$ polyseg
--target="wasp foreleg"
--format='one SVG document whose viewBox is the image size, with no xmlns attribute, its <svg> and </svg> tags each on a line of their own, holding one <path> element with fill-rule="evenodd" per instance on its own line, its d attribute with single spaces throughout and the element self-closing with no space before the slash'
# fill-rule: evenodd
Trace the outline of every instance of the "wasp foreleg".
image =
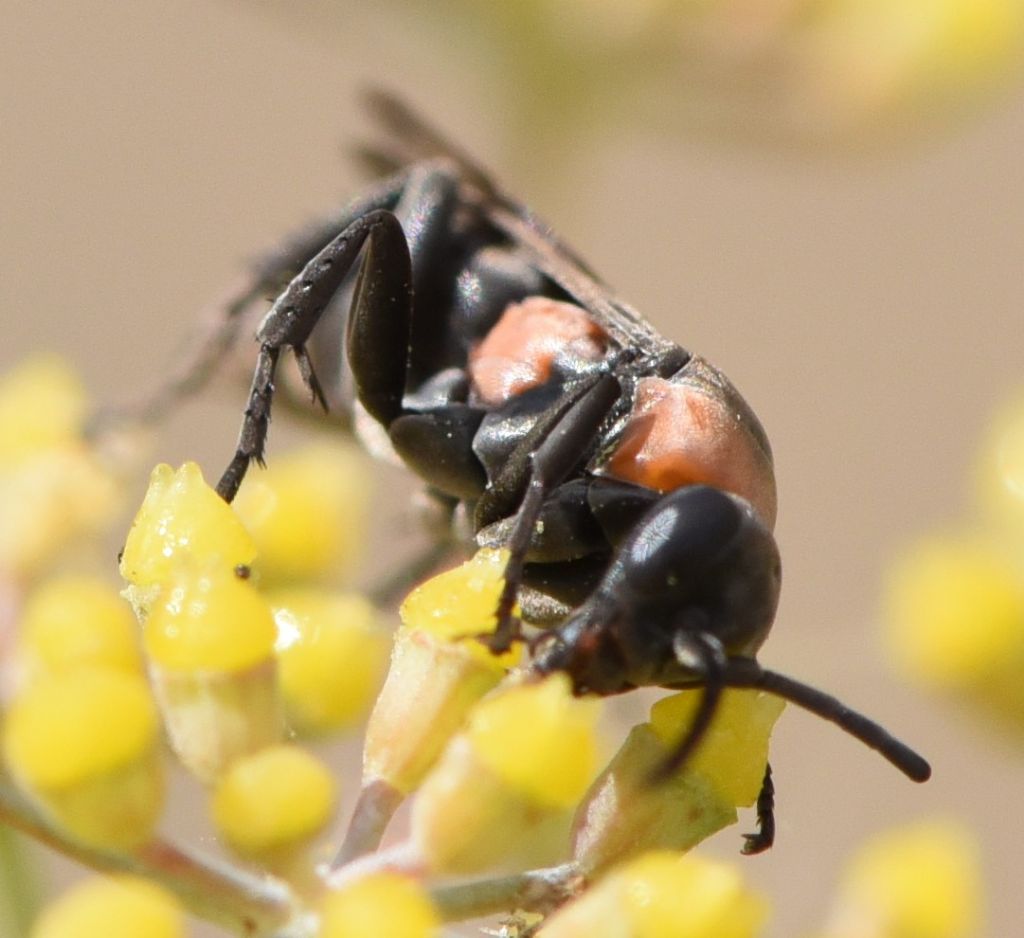
<svg viewBox="0 0 1024 938">
<path fill-rule="evenodd" d="M 393 214 L 386 210 L 375 210 L 357 219 L 320 251 L 291 282 L 274 304 L 257 332 L 260 353 L 235 455 L 217 486 L 218 493 L 229 502 L 233 499 L 251 462 L 261 460 L 269 427 L 275 372 L 281 349 L 291 348 L 306 366 L 307 380 L 315 396 L 318 385 L 305 353 L 305 345 L 329 302 L 342 285 L 364 244 L 369 241 L 354 302 L 355 307 L 384 307 L 389 314 L 403 322 L 406 335 L 411 314 L 411 278 L 408 250 L 401 226 Z M 393 406 L 388 395 L 369 394 L 374 404 L 383 409 Z M 404 381 L 405 360 L 400 357 L 385 368 L 400 369 Z M 388 269 L 385 276 L 382 257 L 387 259 Z M 352 321 L 367 319 L 353 315 Z"/>
</svg>

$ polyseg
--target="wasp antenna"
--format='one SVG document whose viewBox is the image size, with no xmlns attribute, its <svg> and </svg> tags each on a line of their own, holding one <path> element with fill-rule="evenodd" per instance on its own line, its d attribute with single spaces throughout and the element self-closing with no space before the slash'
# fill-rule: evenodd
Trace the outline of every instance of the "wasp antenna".
<svg viewBox="0 0 1024 938">
<path fill-rule="evenodd" d="M 726 685 L 723 678 L 728 662 L 720 642 L 713 636 L 701 633 L 679 633 L 674 640 L 673 649 L 677 661 L 702 679 L 702 695 L 692 722 L 687 731 L 667 758 L 655 768 L 651 776 L 652 783 L 664 782 L 684 765 L 699 745 L 710 725 L 720 700 L 722 691 Z"/>
<path fill-rule="evenodd" d="M 751 659 L 730 659 L 723 675 L 724 686 L 755 688 L 778 696 L 837 725 L 845 731 L 879 753 L 910 779 L 916 782 L 924 782 L 931 777 L 931 767 L 925 759 L 878 724 L 860 713 L 851 709 L 836 698 L 808 685 L 786 676 L 763 668 Z"/>
</svg>

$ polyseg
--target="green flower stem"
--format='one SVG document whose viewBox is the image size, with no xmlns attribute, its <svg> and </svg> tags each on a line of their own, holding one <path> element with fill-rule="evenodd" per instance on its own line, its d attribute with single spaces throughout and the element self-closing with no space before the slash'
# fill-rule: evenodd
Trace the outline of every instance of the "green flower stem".
<svg viewBox="0 0 1024 938">
<path fill-rule="evenodd" d="M 332 867 L 326 876 L 326 886 L 331 889 L 336 889 L 362 876 L 380 872 L 395 872 L 413 876 L 424 876 L 427 871 L 422 857 L 414 844 L 409 841 L 404 841 L 377 852 L 363 855 L 343 865 Z"/>
<path fill-rule="evenodd" d="M 27 935 L 38 910 L 40 898 L 38 885 L 26 846 L 18 834 L 6 825 L 0 824 L 0 920 L 11 924 L 14 934 Z"/>
<path fill-rule="evenodd" d="M 583 885 L 583 879 L 576 864 L 568 863 L 560 866 L 530 871 L 504 877 L 433 888 L 430 894 L 445 921 L 458 921 L 503 912 L 518 910 L 547 914 L 579 893 Z"/>
<path fill-rule="evenodd" d="M 153 841 L 131 854 L 108 851 L 71 841 L 59 829 L 48 822 L 6 779 L 0 778 L 0 822 L 5 823 L 85 865 L 98 871 L 128 873 L 148 878 L 173 892 L 191 912 L 241 934 L 265 934 L 281 929 L 294 915 L 294 897 L 287 884 L 268 876 L 253 876 L 231 867 L 189 854 L 167 842 Z"/>
<path fill-rule="evenodd" d="M 377 779 L 365 786 L 360 793 L 343 844 L 332 866 L 337 869 L 352 861 L 377 849 L 388 823 L 404 799 L 404 795 L 385 781 Z"/>
</svg>

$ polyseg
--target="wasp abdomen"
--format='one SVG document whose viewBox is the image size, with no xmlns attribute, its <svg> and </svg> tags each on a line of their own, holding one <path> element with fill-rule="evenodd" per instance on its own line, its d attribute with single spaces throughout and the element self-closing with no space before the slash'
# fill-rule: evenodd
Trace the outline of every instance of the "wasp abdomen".
<svg viewBox="0 0 1024 938">
<path fill-rule="evenodd" d="M 609 337 L 582 307 L 542 296 L 532 296 L 519 303 L 509 305 L 497 323 L 469 355 L 468 370 L 473 388 L 478 398 L 487 405 L 498 406 L 529 389 L 545 383 L 557 372 L 576 374 L 589 363 L 605 358 Z"/>
<path fill-rule="evenodd" d="M 744 497 L 769 528 L 774 526 L 778 505 L 771 453 L 763 429 L 753 412 L 723 375 L 698 356 L 693 358 L 675 375 L 665 378 L 651 376 L 638 379 L 632 407 L 618 442 L 600 471 L 606 475 L 665 493 L 688 485 L 705 484 Z"/>
</svg>

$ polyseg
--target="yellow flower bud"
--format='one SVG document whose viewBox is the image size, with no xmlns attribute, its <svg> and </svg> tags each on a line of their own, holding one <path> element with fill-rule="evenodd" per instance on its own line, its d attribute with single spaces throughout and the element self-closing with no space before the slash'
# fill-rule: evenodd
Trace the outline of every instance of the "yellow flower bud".
<svg viewBox="0 0 1024 938">
<path fill-rule="evenodd" d="M 32 931 L 32 938 L 169 938 L 185 938 L 187 931 L 184 913 L 176 898 L 165 889 L 140 877 L 128 876 L 90 878 L 78 884 L 55 901 L 43 912 Z"/>
<path fill-rule="evenodd" d="M 410 839 L 426 867 L 434 872 L 471 873 L 555 862 L 567 852 L 571 806 L 580 798 L 594 771 L 597 745 L 594 737 L 599 701 L 572 699 L 567 678 L 557 674 L 540 684 L 515 687 L 481 702 L 473 711 L 467 730 L 453 738 L 436 767 L 426 779 L 413 804 Z"/>
<path fill-rule="evenodd" d="M 152 610 L 144 626 L 144 645 L 150 659 L 155 692 L 162 711 L 171 745 L 181 762 L 202 780 L 211 782 L 234 759 L 280 741 L 284 731 L 283 711 L 277 684 L 276 662 L 273 655 L 276 631 L 271 609 L 262 595 L 250 584 L 219 564 L 201 572 L 185 566 L 162 590 L 159 602 Z"/>
<path fill-rule="evenodd" d="M 931 821 L 877 835 L 864 844 L 851 861 L 844 875 L 839 896 L 824 933 L 827 938 L 961 938 L 982 933 L 982 890 L 978 847 L 973 838 L 957 824 L 941 821 Z"/>
<path fill-rule="evenodd" d="M 172 577 L 183 560 L 202 565 L 218 562 L 227 570 L 252 563 L 256 550 L 255 543 L 231 508 L 204 480 L 200 469 L 194 462 L 184 464 L 176 471 L 164 463 L 153 470 L 146 495 L 128 534 L 120 564 L 122 576 L 137 587 L 159 585 Z"/>
<path fill-rule="evenodd" d="M 45 450 L 62 447 L 79 439 L 86 408 L 86 393 L 77 376 L 63 360 L 55 356 L 45 355 L 27 360 L 0 377 L 0 466 L 8 466 L 25 457 Z"/>
<path fill-rule="evenodd" d="M 266 594 L 277 626 L 277 649 L 281 689 L 289 725 L 300 734 L 321 734 L 353 726 L 367 713 L 381 684 L 386 664 L 389 638 L 378 622 L 378 615 L 370 602 L 360 595 L 291 589 Z"/>
<path fill-rule="evenodd" d="M 0 467 L 0 519 L 0 575 L 24 578 L 37 573 L 41 567 L 78 538 L 97 531 L 110 520 L 118 504 L 118 486 L 113 476 L 84 444 L 75 443 L 31 454 L 12 466 Z"/>
<path fill-rule="evenodd" d="M 164 790 L 158 757 L 158 718 L 147 688 L 140 677 L 96 669 L 79 671 L 39 680 L 14 699 L 4 724 L 3 749 L 6 763 L 19 785 L 68 831 L 85 842 L 116 848 L 132 848 L 149 839 L 161 812 Z"/>
<path fill-rule="evenodd" d="M 337 800 L 335 780 L 327 767 L 310 753 L 294 746 L 278 745 L 234 761 L 218 781 L 213 795 L 211 812 L 218 829 L 234 850 L 243 855 L 267 859 L 285 859 L 306 846 L 332 819 Z"/>
<path fill-rule="evenodd" d="M 668 756 L 669 750 L 647 723 L 633 728 L 622 746 L 582 800 L 573 822 L 572 855 L 582 871 L 591 874 L 647 851 L 656 849 L 687 850 L 738 820 L 736 807 L 703 776 L 683 772 L 656 784 L 652 783 L 652 775 Z"/>
<path fill-rule="evenodd" d="M 272 659 L 276 637 L 276 629 L 270 606 L 262 595 L 247 581 L 240 579 L 229 569 L 218 564 L 201 570 L 191 566 L 180 570 L 164 587 L 158 604 L 152 609 L 143 629 L 145 650 L 158 667 L 174 670 L 228 672 L 244 670 Z"/>
<path fill-rule="evenodd" d="M 1024 728 L 1024 683 L 1019 679 L 1024 663 L 1024 581 L 1015 565 L 996 548 L 979 542 L 935 539 L 918 546 L 894 567 L 889 590 L 886 640 L 895 662 L 910 675 L 926 686 L 955 691 L 988 708 L 1017 728 Z"/>
<path fill-rule="evenodd" d="M 513 687 L 478 704 L 471 713 L 466 735 L 481 762 L 510 785 L 542 805 L 563 808 L 575 805 L 592 779 L 596 767 L 597 751 L 595 725 L 601 703 L 595 698 L 579 699 L 572 696 L 569 679 L 558 673 L 538 684 Z"/>
<path fill-rule="evenodd" d="M 767 761 L 770 735 L 786 704 L 780 698 L 752 689 L 727 689 L 723 693 L 713 720 L 696 751 L 683 769 L 687 774 L 704 776 L 730 804 L 737 806 L 753 806 L 759 793 Z M 649 725 L 667 747 L 673 748 L 693 722 L 702 692 L 695 688 L 661 698 L 651 708 Z"/>
<path fill-rule="evenodd" d="M 587 794 L 574 818 L 573 857 L 584 871 L 592 872 L 652 849 L 686 850 L 737 820 L 737 806 L 750 806 L 756 801 L 764 774 L 770 733 L 785 704 L 779 699 L 755 690 L 726 690 L 719 708 L 698 749 L 674 777 L 655 783 L 653 777 L 692 722 L 700 692 L 692 689 L 662 698 L 652 706 L 650 723 L 634 727 L 621 748 Z"/>
<path fill-rule="evenodd" d="M 519 649 L 498 657 L 472 637 L 495 628 L 495 613 L 502 588 L 507 552 L 484 549 L 457 569 L 443 573 L 413 591 L 400 609 L 404 627 L 396 635 L 389 672 L 369 720 L 364 753 L 364 784 L 379 779 L 405 794 L 415 789 L 454 733 L 461 727 L 471 706 L 495 686 L 520 656 Z"/>
<path fill-rule="evenodd" d="M 767 917 L 766 901 L 745 887 L 737 867 L 693 856 L 658 851 L 643 855 L 613 871 L 580 897 L 564 906 L 549 918 L 538 934 L 538 938 L 578 938 L 585 935 L 613 935 L 624 938 L 754 938 Z"/>
<path fill-rule="evenodd" d="M 370 486 L 370 478 L 365 456 L 350 445 L 336 440 L 325 440 L 294 453 L 277 458 L 263 471 L 249 472 L 234 502 L 235 510 L 256 541 L 258 557 L 256 566 L 263 583 L 278 583 L 299 580 L 335 580 L 353 567 L 364 541 Z"/>
<path fill-rule="evenodd" d="M 45 675 L 92 667 L 102 667 L 139 674 L 142 668 L 137 624 L 130 608 L 114 588 L 101 579 L 85 576 L 60 576 L 45 582 L 30 595 L 26 603 L 19 633 L 18 657 L 28 681 Z"/>
<path fill-rule="evenodd" d="M 328 893 L 322 905 L 320 927 L 316 938 L 367 938 L 371 936 L 387 936 L 391 938 L 435 938 L 440 932 L 440 917 L 423 888 L 414 880 L 396 873 L 374 873 L 360 878 Z"/>
</svg>

